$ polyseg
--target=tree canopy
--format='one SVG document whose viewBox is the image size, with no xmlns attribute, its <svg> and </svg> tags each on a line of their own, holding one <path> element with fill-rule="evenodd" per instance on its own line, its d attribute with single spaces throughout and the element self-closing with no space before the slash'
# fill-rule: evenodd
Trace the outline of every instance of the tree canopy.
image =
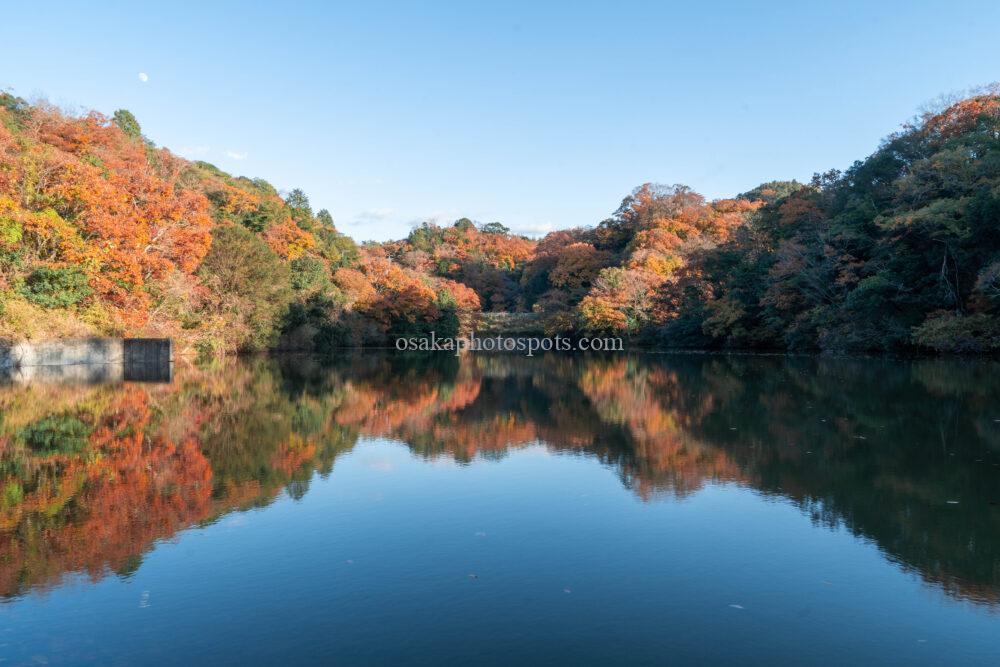
<svg viewBox="0 0 1000 667">
<path fill-rule="evenodd" d="M 76 115 L 0 93 L 0 339 L 114 334 L 164 335 L 201 350 L 382 344 L 403 333 L 471 329 L 478 311 L 534 312 L 547 331 L 571 335 L 614 333 L 639 345 L 720 348 L 983 352 L 1000 350 L 1000 94 L 991 88 L 926 113 L 885 139 L 871 155 L 842 171 L 819 172 L 810 182 L 770 181 L 730 199 L 709 201 L 686 185 L 640 184 L 600 223 L 552 232 L 538 241 L 513 233 L 505 224 L 461 218 L 446 226 L 430 221 L 418 224 L 404 240 L 358 245 L 337 230 L 329 210 L 314 212 L 307 194 L 295 187 L 283 195 L 264 179 L 231 176 L 208 162 L 188 162 L 144 139 L 138 119 L 121 108 L 110 119 L 96 112 Z"/>
</svg>

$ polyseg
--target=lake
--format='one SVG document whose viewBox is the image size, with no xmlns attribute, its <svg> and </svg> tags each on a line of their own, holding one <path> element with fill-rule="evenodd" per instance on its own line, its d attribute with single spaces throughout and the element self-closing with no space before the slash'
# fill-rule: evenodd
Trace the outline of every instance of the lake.
<svg viewBox="0 0 1000 667">
<path fill-rule="evenodd" d="M 1000 664 L 1000 364 L 991 361 L 672 354 L 590 356 L 430 355 L 364 353 L 328 361 L 304 357 L 232 359 L 204 367 L 178 364 L 169 383 L 32 382 L 0 385 L 0 656 L 6 664 L 264 663 L 333 662 L 340 664 L 846 664 Z"/>
</svg>

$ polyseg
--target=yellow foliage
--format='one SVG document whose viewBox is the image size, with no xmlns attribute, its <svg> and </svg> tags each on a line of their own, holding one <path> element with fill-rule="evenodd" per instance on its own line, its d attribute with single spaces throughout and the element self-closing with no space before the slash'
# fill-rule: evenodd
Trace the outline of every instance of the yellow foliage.
<svg viewBox="0 0 1000 667">
<path fill-rule="evenodd" d="M 82 320 L 80 316 L 66 309 L 44 309 L 31 303 L 19 296 L 8 293 L 3 296 L 3 317 L 0 317 L 0 340 L 6 341 L 29 340 L 40 340 L 64 338 L 77 338 L 98 335 L 102 333 L 93 326 Z"/>
<path fill-rule="evenodd" d="M 592 295 L 588 295 L 580 302 L 579 309 L 586 330 L 621 332 L 627 330 L 627 319 L 626 314 L 612 304 Z"/>
<path fill-rule="evenodd" d="M 295 224 L 291 218 L 287 218 L 279 224 L 273 226 L 264 233 L 264 238 L 268 245 L 281 257 L 288 260 L 292 260 L 301 256 L 308 250 L 315 246 L 316 242 L 315 238 L 311 233 L 304 231 Z"/>
</svg>

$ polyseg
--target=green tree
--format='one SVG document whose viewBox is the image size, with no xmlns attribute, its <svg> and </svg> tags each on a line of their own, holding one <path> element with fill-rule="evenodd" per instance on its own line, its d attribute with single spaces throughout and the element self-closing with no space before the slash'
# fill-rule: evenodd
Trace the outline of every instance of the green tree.
<svg viewBox="0 0 1000 667">
<path fill-rule="evenodd" d="M 319 259 L 307 255 L 295 259 L 290 263 L 291 286 L 296 291 L 314 291 L 323 289 L 331 286 L 330 277 L 325 263 Z"/>
<path fill-rule="evenodd" d="M 468 218 L 463 217 L 457 220 L 453 223 L 453 227 L 461 231 L 467 231 L 475 228 L 475 224 Z"/>
<path fill-rule="evenodd" d="M 311 217 L 312 213 L 310 203 L 306 194 L 300 188 L 296 188 L 291 190 L 285 199 L 286 204 L 291 208 L 307 212 Z"/>
<path fill-rule="evenodd" d="M 437 247 L 443 243 L 443 230 L 433 222 L 425 221 L 411 230 L 407 238 L 408 243 L 413 249 L 430 253 Z"/>
<path fill-rule="evenodd" d="M 481 232 L 491 234 L 506 235 L 510 233 L 510 228 L 499 222 L 493 222 L 485 224 L 481 228 Z"/>
<path fill-rule="evenodd" d="M 224 226 L 213 230 L 213 243 L 200 268 L 200 275 L 217 296 L 216 308 L 235 324 L 232 335 L 237 338 L 231 342 L 239 349 L 252 350 L 265 348 L 276 340 L 281 320 L 290 301 L 291 285 L 289 267 L 255 234 L 239 226 Z"/>
<path fill-rule="evenodd" d="M 331 228 L 335 228 L 334 220 L 330 212 L 326 209 L 320 209 L 316 214 L 316 219 L 322 226 Z"/>
<path fill-rule="evenodd" d="M 119 109 L 114 112 L 113 117 L 113 123 L 119 127 L 128 137 L 134 140 L 138 139 L 142 136 L 140 124 L 135 117 L 130 111 L 123 109 Z"/>
</svg>

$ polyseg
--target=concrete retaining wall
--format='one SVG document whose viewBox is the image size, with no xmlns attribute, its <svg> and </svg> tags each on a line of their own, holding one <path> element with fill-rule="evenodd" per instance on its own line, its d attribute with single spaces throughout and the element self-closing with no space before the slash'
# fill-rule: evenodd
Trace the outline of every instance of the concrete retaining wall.
<svg viewBox="0 0 1000 667">
<path fill-rule="evenodd" d="M 6 380 L 37 381 L 53 381 L 64 380 L 90 382 L 130 380 L 145 381 L 170 381 L 173 356 L 172 341 L 168 339 L 143 339 L 91 338 L 33 343 L 24 342 L 0 348 L 0 376 Z"/>
<path fill-rule="evenodd" d="M 18 368 L 38 366 L 51 366 L 120 363 L 124 360 L 124 340 L 111 338 L 93 338 L 33 343 L 29 342 L 22 342 L 6 348 L 0 348 L 0 366 Z"/>
</svg>

